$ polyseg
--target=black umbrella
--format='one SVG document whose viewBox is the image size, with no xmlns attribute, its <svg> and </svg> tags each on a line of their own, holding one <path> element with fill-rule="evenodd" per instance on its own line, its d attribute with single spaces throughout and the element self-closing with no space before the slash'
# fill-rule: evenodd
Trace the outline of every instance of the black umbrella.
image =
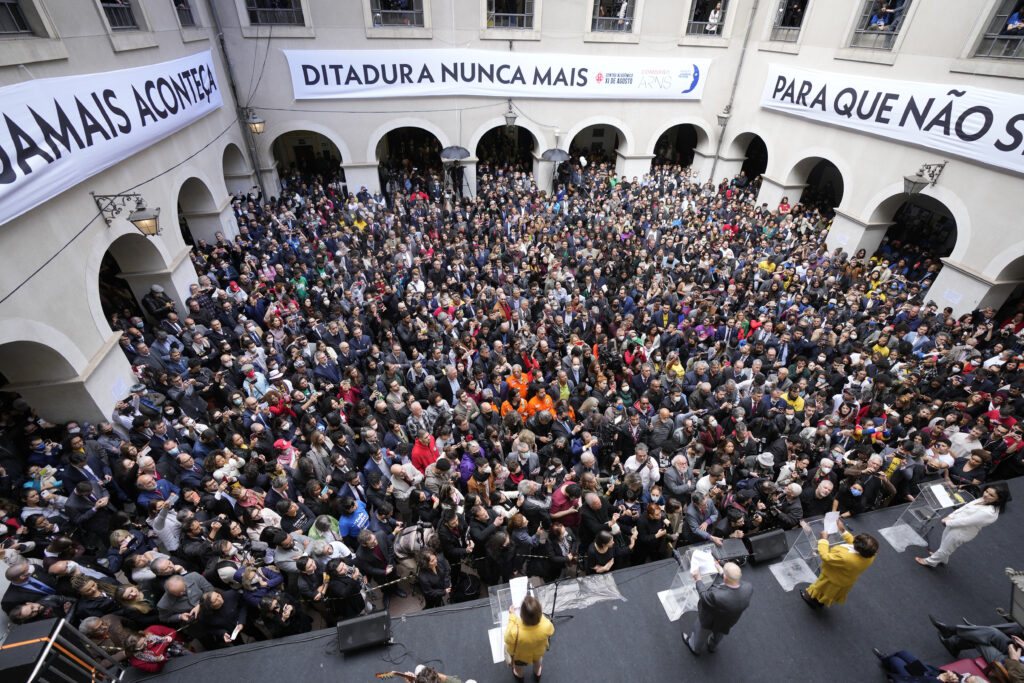
<svg viewBox="0 0 1024 683">
<path fill-rule="evenodd" d="M 564 150 L 553 148 L 545 151 L 542 155 L 542 159 L 547 161 L 560 162 L 568 161 L 570 157 L 569 153 Z"/>
<path fill-rule="evenodd" d="M 441 160 L 459 160 L 467 158 L 471 155 L 468 150 L 460 146 L 451 146 L 444 148 L 440 153 Z"/>
</svg>

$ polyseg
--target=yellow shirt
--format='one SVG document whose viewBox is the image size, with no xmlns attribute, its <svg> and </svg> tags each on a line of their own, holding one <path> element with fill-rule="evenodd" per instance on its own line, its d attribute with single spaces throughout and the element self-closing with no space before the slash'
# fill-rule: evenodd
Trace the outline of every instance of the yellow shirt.
<svg viewBox="0 0 1024 683">
<path fill-rule="evenodd" d="M 546 617 L 542 615 L 539 623 L 532 626 L 523 625 L 518 615 L 512 613 L 504 636 L 505 648 L 515 661 L 531 663 L 541 658 L 548 648 L 549 638 L 554 632 L 553 624 Z"/>
</svg>

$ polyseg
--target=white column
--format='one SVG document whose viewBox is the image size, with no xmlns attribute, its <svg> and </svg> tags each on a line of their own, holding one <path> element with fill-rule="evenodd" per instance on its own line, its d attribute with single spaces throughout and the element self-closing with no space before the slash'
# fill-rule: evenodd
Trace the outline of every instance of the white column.
<svg viewBox="0 0 1024 683">
<path fill-rule="evenodd" d="M 554 163 L 543 160 L 539 153 L 532 153 L 533 161 L 533 175 L 539 191 L 546 191 L 549 195 L 553 194 L 554 190 L 553 182 L 554 178 Z"/>
<path fill-rule="evenodd" d="M 136 380 L 129 364 L 119 345 L 121 335 L 120 331 L 112 334 L 93 357 L 81 375 L 70 380 L 41 382 L 15 381 L 5 387 L 5 391 L 17 392 L 46 420 L 57 423 L 74 420 L 96 422 L 110 419 L 115 403 L 128 395 L 129 388 Z"/>
<path fill-rule="evenodd" d="M 143 296 L 149 293 L 152 285 L 157 284 L 163 287 L 164 293 L 176 303 L 176 311 L 180 317 L 184 318 L 188 309 L 185 302 L 189 295 L 189 285 L 197 281 L 198 277 L 190 258 L 188 249 L 183 249 L 175 257 L 171 264 L 167 269 L 152 271 L 122 272 L 117 274 L 127 282 L 137 300 L 141 302 Z"/>
<path fill-rule="evenodd" d="M 877 249 L 891 223 L 869 223 L 844 212 L 837 210 L 826 240 L 829 251 L 839 248 L 846 252 L 851 258 L 861 249 L 865 250 L 866 258 L 870 258 Z"/>
<path fill-rule="evenodd" d="M 230 202 L 231 198 L 225 195 L 218 205 L 216 210 L 208 212 L 198 212 L 184 213 L 190 231 L 194 239 L 198 240 L 203 239 L 212 244 L 216 242 L 216 233 L 221 232 L 228 241 L 232 241 L 238 233 L 237 223 Z"/>
<path fill-rule="evenodd" d="M 739 173 L 746 160 L 745 157 L 732 158 L 724 157 L 718 157 L 717 163 L 713 162 L 715 158 L 711 157 L 714 177 L 707 178 L 716 184 L 716 185 L 724 179 L 730 181 Z"/>
<path fill-rule="evenodd" d="M 469 157 L 458 162 L 463 172 L 463 186 L 461 189 L 464 194 L 468 192 L 470 196 L 475 197 L 477 192 L 477 168 L 478 158 L 474 157 Z"/>
<path fill-rule="evenodd" d="M 644 175 L 650 172 L 653 155 L 626 155 L 616 152 L 616 176 L 621 179 L 624 175 L 630 182 L 635 175 L 638 180 L 642 179 Z"/>
<path fill-rule="evenodd" d="M 806 185 L 802 184 L 786 185 L 775 179 L 762 174 L 762 184 L 757 199 L 757 204 L 766 203 L 770 209 L 774 210 L 779 204 L 783 197 L 787 197 L 791 205 L 796 205 Z"/>
<path fill-rule="evenodd" d="M 692 171 L 696 172 L 696 176 L 702 184 L 708 181 L 714 159 L 714 154 L 704 154 L 694 149 L 694 157 L 691 166 Z"/>
<path fill-rule="evenodd" d="M 941 308 L 948 306 L 953 308 L 955 317 L 988 306 L 998 309 L 1021 282 L 1015 281 L 993 281 L 980 273 L 962 264 L 943 258 L 943 266 L 931 287 L 923 297 L 934 302 Z"/>
<path fill-rule="evenodd" d="M 356 195 L 363 186 L 372 194 L 382 191 L 381 190 L 379 171 L 379 163 L 375 162 L 343 162 L 342 166 L 345 172 L 346 184 L 349 192 Z"/>
</svg>

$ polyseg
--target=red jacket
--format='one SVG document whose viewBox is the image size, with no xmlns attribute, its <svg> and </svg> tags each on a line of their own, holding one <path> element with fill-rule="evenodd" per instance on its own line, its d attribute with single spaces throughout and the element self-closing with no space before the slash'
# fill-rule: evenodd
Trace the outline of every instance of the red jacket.
<svg viewBox="0 0 1024 683">
<path fill-rule="evenodd" d="M 429 436 L 429 446 L 425 446 L 417 439 L 414 443 L 411 454 L 411 459 L 412 463 L 416 469 L 425 474 L 426 467 L 434 463 L 439 457 L 439 452 L 436 446 L 434 436 Z"/>
</svg>

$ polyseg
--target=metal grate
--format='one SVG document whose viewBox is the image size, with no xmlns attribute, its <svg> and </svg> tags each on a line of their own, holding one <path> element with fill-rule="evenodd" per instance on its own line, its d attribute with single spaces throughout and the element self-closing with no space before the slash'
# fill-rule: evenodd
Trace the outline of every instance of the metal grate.
<svg viewBox="0 0 1024 683">
<path fill-rule="evenodd" d="M 377 27 L 388 26 L 424 27 L 424 19 L 423 0 L 371 0 L 371 9 L 373 16 L 373 26 Z"/>
<path fill-rule="evenodd" d="M 782 42 L 796 42 L 799 37 L 808 0 L 779 0 L 779 4 L 771 31 L 770 40 Z"/>
<path fill-rule="evenodd" d="M 1002 59 L 1024 59 L 1024 4 L 1019 0 L 1004 0 L 990 22 L 979 44 L 974 57 Z"/>
<path fill-rule="evenodd" d="M 182 27 L 193 27 L 197 25 L 190 5 L 189 0 L 173 0 L 176 11 L 178 16 L 179 22 Z"/>
<path fill-rule="evenodd" d="M 303 26 L 305 23 L 300 0 L 247 0 L 246 7 L 251 25 L 294 25 Z"/>
<path fill-rule="evenodd" d="M 134 16 L 133 10 L 129 0 L 102 0 L 101 4 L 111 29 L 115 31 L 138 30 L 139 27 Z"/>
<path fill-rule="evenodd" d="M 8 34 L 33 33 L 21 11 L 18 0 L 0 0 L 0 34 Z"/>
<path fill-rule="evenodd" d="M 487 9 L 487 28 L 514 29 L 532 29 L 534 25 L 534 0 L 488 0 Z"/>
<path fill-rule="evenodd" d="M 593 13 L 591 30 L 595 32 L 616 32 L 629 33 L 633 31 L 633 26 L 635 6 L 635 0 L 594 0 L 593 7 Z"/>
<path fill-rule="evenodd" d="M 729 4 L 728 0 L 693 0 L 690 17 L 686 29 L 686 34 L 693 36 L 721 36 Z"/>
<path fill-rule="evenodd" d="M 861 14 L 851 42 L 851 47 L 878 50 L 891 50 L 901 30 L 912 0 L 891 0 L 887 2 L 882 0 L 865 0 Z"/>
</svg>

